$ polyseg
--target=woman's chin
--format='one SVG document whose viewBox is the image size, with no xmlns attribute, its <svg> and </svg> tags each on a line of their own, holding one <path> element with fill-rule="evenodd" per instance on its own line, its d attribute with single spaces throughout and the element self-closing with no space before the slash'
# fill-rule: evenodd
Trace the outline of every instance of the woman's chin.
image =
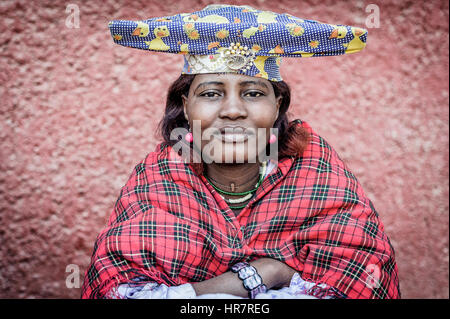
<svg viewBox="0 0 450 319">
<path fill-rule="evenodd" d="M 223 149 L 225 150 L 220 154 L 216 154 L 210 157 L 211 161 L 215 163 L 231 164 L 252 163 L 256 163 L 256 153 L 247 151 L 246 149 L 242 149 L 244 146 L 237 144 L 226 145 Z"/>
<path fill-rule="evenodd" d="M 250 139 L 246 139 L 242 141 L 238 142 L 222 141 L 224 140 L 214 139 L 202 148 L 202 159 L 207 163 L 215 162 L 214 163 L 236 164 L 243 163 L 257 163 L 257 158 L 258 150 L 255 146 L 254 140 Z"/>
<path fill-rule="evenodd" d="M 246 153 L 229 151 L 225 153 L 220 156 L 215 156 L 209 157 L 209 162 L 213 162 L 219 164 L 234 164 L 251 163 L 255 163 L 256 161 L 256 157 L 248 156 L 250 155 Z"/>
</svg>

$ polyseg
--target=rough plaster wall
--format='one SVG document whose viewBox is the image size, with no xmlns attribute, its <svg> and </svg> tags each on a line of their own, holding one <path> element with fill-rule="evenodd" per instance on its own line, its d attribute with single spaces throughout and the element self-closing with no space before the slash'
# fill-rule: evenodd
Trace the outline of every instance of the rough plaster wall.
<svg viewBox="0 0 450 319">
<path fill-rule="evenodd" d="M 114 45 L 106 25 L 109 19 L 142 19 L 202 9 L 208 3 L 204 1 L 138 1 L 65 1 L 4 1 L 0 3 L 0 106 L 0 297 L 21 298 L 79 298 L 80 289 L 66 287 L 66 266 L 71 264 L 79 266 L 81 281 L 89 261 L 96 236 L 105 224 L 120 190 L 134 167 L 158 142 L 153 133 L 162 113 L 167 87 L 180 73 L 182 64 L 180 55 L 151 54 Z M 380 28 L 369 28 L 368 46 L 363 53 L 330 58 L 286 59 L 281 73 L 293 89 L 293 116 L 304 119 L 333 146 L 354 172 L 377 209 L 395 248 L 403 298 L 448 298 L 448 152 L 449 148 L 448 95 L 448 1 L 375 1 L 380 10 Z M 366 6 L 374 1 L 328 1 L 249 1 L 245 3 L 261 8 L 326 22 L 365 26 Z M 66 5 L 77 4 L 80 10 L 80 28 L 66 28 Z"/>
</svg>

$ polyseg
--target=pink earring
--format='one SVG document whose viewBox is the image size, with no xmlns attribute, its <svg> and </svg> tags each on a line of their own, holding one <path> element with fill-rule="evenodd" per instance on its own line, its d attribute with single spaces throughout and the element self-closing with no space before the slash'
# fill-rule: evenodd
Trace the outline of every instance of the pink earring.
<svg viewBox="0 0 450 319">
<path fill-rule="evenodd" d="M 274 134 L 271 134 L 269 141 L 269 144 L 272 144 L 276 142 L 277 138 Z"/>
<path fill-rule="evenodd" d="M 193 141 L 193 134 L 190 132 L 185 135 L 185 139 L 188 143 L 192 143 Z"/>
</svg>

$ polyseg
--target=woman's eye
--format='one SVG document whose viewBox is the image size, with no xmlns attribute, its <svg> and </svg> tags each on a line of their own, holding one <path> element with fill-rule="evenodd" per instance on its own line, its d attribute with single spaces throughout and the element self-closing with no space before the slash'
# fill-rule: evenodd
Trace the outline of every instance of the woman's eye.
<svg viewBox="0 0 450 319">
<path fill-rule="evenodd" d="M 220 96 L 219 93 L 215 92 L 206 92 L 201 94 L 200 95 L 200 96 L 209 97 L 209 98 L 216 97 Z"/>
<path fill-rule="evenodd" d="M 256 91 L 253 91 L 245 93 L 245 96 L 256 97 L 257 97 L 263 96 L 263 93 Z"/>
</svg>

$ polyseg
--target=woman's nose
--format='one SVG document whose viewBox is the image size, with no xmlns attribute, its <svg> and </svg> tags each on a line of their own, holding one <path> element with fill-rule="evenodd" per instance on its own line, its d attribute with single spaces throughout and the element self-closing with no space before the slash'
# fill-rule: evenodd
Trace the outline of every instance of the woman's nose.
<svg viewBox="0 0 450 319">
<path fill-rule="evenodd" d="M 245 105 L 240 97 L 241 96 L 234 96 L 230 95 L 225 99 L 223 101 L 223 105 L 222 105 L 220 110 L 219 117 L 224 118 L 228 118 L 234 120 L 240 118 L 246 118 L 247 116 L 247 110 Z"/>
</svg>

